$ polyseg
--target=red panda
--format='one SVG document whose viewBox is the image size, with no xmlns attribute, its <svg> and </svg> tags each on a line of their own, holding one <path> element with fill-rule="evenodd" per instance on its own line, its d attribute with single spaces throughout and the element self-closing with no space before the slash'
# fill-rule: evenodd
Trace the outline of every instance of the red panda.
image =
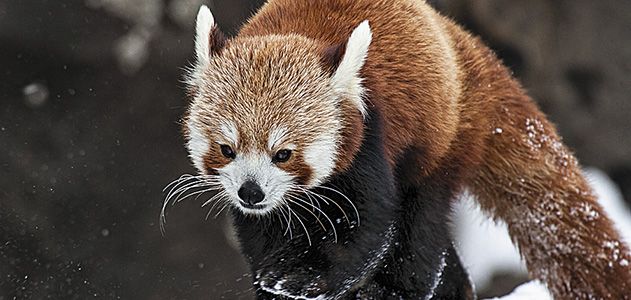
<svg viewBox="0 0 631 300">
<path fill-rule="evenodd" d="M 402 199 L 406 198 L 401 182 L 413 187 L 417 195 L 435 192 L 445 197 L 425 197 L 425 205 L 448 205 L 458 193 L 468 190 L 492 218 L 506 222 L 513 242 L 517 245 L 532 277 L 543 281 L 556 299 L 629 299 L 631 295 L 631 254 L 589 188 L 574 156 L 563 144 L 555 129 L 493 52 L 464 30 L 420 0 L 270 0 L 245 24 L 236 37 L 228 39 L 218 29 L 209 10 L 203 6 L 198 16 L 195 45 L 197 60 L 188 77 L 189 94 L 193 97 L 185 121 L 184 131 L 191 160 L 204 179 L 220 192 L 215 197 L 235 208 L 235 218 L 246 227 L 277 212 L 294 194 L 325 187 L 335 176 L 351 170 L 370 134 L 366 119 L 378 115 L 380 157 L 383 162 L 384 182 L 391 178 Z M 243 250 L 251 262 L 277 239 L 248 245 L 258 250 Z M 396 210 L 391 214 L 362 207 L 362 222 L 373 217 L 396 219 Z M 251 228 L 241 234 L 240 239 L 259 239 L 263 229 Z M 290 229 L 292 210 L 288 209 L 279 219 Z M 348 284 L 348 289 L 369 285 L 365 278 Z M 336 257 L 346 255 L 340 245 L 330 252 Z M 413 218 L 401 218 L 393 223 L 405 227 Z M 370 186 L 363 186 L 365 196 L 378 190 Z M 363 165 L 364 169 L 353 176 L 374 172 Z"/>
</svg>

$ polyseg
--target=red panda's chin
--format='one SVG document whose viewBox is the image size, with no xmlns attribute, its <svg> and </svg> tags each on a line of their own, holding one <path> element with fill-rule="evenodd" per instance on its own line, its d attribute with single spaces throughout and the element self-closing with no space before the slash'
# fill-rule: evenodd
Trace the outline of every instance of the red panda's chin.
<svg viewBox="0 0 631 300">
<path fill-rule="evenodd" d="M 240 201 L 236 204 L 236 205 L 239 210 L 240 211 L 245 215 L 254 215 L 259 216 L 266 215 L 274 209 L 274 206 L 271 204 L 263 203 L 251 205 L 249 205 Z"/>
</svg>

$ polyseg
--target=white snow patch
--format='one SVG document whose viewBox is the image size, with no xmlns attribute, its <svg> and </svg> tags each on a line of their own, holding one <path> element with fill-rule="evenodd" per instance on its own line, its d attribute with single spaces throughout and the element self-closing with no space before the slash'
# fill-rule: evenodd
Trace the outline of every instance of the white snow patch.
<svg viewBox="0 0 631 300">
<path fill-rule="evenodd" d="M 274 289 L 279 290 L 283 289 L 282 288 L 282 284 L 283 285 L 285 281 L 284 280 L 280 280 L 282 281 L 278 281 L 274 286 Z"/>
<path fill-rule="evenodd" d="M 476 287 L 483 289 L 487 288 L 494 273 L 499 272 L 512 272 L 526 274 L 526 269 L 520 258 L 519 254 L 513 245 L 509 237 L 505 223 L 495 223 L 481 212 L 478 206 L 474 204 L 474 200 L 470 194 L 464 194 L 456 206 L 454 215 L 456 247 L 463 263 L 467 269 Z"/>
<path fill-rule="evenodd" d="M 502 297 L 496 298 L 492 298 L 492 300 L 553 300 L 546 287 L 541 282 L 537 281 L 531 281 L 519 286 L 510 294 Z"/>
<path fill-rule="evenodd" d="M 614 221 L 614 225 L 621 234 L 623 239 L 627 244 L 631 243 L 631 210 L 625 203 L 619 188 L 616 185 L 605 173 L 598 169 L 594 168 L 586 168 L 584 174 L 598 197 L 598 201 L 603 207 L 608 216 Z"/>
<path fill-rule="evenodd" d="M 281 296 L 286 297 L 291 299 L 310 300 L 323 300 L 327 299 L 324 295 L 320 295 L 316 297 L 309 297 L 300 295 L 300 296 L 293 295 L 290 293 L 286 291 L 279 288 L 277 290 L 276 286 L 280 286 L 278 281 L 274 287 L 275 288 L 269 288 L 261 284 L 260 288 L 265 291 L 272 294 Z"/>
</svg>

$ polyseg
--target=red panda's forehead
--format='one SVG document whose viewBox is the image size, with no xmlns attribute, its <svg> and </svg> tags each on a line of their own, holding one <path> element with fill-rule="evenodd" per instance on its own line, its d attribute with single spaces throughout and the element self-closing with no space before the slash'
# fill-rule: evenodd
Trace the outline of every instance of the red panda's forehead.
<svg viewBox="0 0 631 300">
<path fill-rule="evenodd" d="M 259 101 L 270 100 L 287 100 L 325 93 L 329 87 L 329 79 L 319 62 L 319 57 L 316 50 L 309 46 L 301 47 L 295 43 L 284 43 L 276 38 L 269 38 L 255 43 L 249 40 L 245 43 L 233 45 L 224 51 L 222 55 L 212 60 L 206 71 L 206 90 L 213 93 L 222 98 L 241 98 Z M 290 104 L 290 102 L 280 104 Z"/>
<path fill-rule="evenodd" d="M 269 37 L 257 39 L 253 38 L 240 42 L 233 42 L 222 52 L 221 57 L 215 58 L 205 72 L 204 84 L 200 87 L 202 102 L 207 104 L 208 119 L 220 121 L 217 126 L 227 122 L 233 124 L 238 134 L 240 148 L 255 150 L 269 150 L 269 139 L 280 131 L 283 131 L 283 141 L 298 146 L 307 142 L 319 133 L 338 122 L 339 115 L 334 94 L 329 83 L 329 79 L 319 64 L 316 48 L 303 38 Z"/>
</svg>

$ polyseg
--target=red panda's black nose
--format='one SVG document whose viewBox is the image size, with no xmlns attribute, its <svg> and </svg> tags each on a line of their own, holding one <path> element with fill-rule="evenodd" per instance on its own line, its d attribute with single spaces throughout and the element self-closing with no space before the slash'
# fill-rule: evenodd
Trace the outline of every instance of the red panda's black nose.
<svg viewBox="0 0 631 300">
<path fill-rule="evenodd" d="M 252 181 L 245 181 L 238 191 L 238 195 L 241 199 L 243 201 L 248 205 L 252 205 L 256 204 L 260 202 L 264 199 L 265 195 L 261 189 L 259 185 Z"/>
</svg>

